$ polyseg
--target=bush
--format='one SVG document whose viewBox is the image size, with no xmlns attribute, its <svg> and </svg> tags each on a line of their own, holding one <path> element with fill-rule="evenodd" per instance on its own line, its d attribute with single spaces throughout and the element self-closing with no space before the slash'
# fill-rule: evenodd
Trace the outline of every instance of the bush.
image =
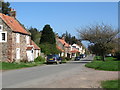
<svg viewBox="0 0 120 90">
<path fill-rule="evenodd" d="M 42 43 L 44 44 L 40 44 L 41 52 L 42 52 L 46 55 L 53 54 L 57 54 L 61 52 L 56 48 L 56 44 Z"/>
<path fill-rule="evenodd" d="M 41 57 L 43 56 L 39 56 L 33 61 L 38 62 L 45 62 L 45 58 Z"/>
<path fill-rule="evenodd" d="M 119 51 L 115 53 L 115 57 L 119 60 L 120 60 L 120 51 Z"/>
<path fill-rule="evenodd" d="M 68 61 L 72 58 L 67 57 L 64 58 Z"/>
</svg>

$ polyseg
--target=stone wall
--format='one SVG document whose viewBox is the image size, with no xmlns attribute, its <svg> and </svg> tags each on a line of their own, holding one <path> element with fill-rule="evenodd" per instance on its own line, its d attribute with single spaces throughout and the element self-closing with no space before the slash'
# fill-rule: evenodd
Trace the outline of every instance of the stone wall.
<svg viewBox="0 0 120 90">
<path fill-rule="evenodd" d="M 18 62 L 21 60 L 27 60 L 27 55 L 26 51 L 27 47 L 26 38 L 27 35 L 21 34 L 19 32 L 20 36 L 20 42 L 18 43 L 16 43 L 16 34 L 19 34 L 17 33 L 12 33 L 13 42 L 12 46 L 13 44 L 13 52 L 12 50 L 13 54 L 13 59 Z M 20 59 L 18 61 L 16 58 L 16 48 L 20 48 Z"/>
<path fill-rule="evenodd" d="M 12 49 L 12 32 L 10 28 L 6 25 L 7 24 L 3 22 L 5 21 L 2 21 L 1 17 L 0 20 L 0 24 L 3 25 L 3 31 L 6 31 L 7 33 L 7 42 L 0 42 L 0 51 L 1 51 L 0 55 L 0 59 L 3 59 L 0 61 L 8 61 L 12 60 L 12 51 L 11 53 Z"/>
</svg>

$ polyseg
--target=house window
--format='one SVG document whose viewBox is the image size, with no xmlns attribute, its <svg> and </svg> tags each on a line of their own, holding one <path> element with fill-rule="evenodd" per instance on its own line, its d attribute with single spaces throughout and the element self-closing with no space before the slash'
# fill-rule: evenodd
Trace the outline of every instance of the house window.
<svg viewBox="0 0 120 90">
<path fill-rule="evenodd" d="M 16 48 L 16 59 L 20 59 L 20 48 Z"/>
<path fill-rule="evenodd" d="M 26 43 L 29 44 L 30 43 L 29 40 L 29 36 L 26 36 Z"/>
<path fill-rule="evenodd" d="M 0 25 L 0 31 L 4 30 L 3 29 L 3 25 Z"/>
<path fill-rule="evenodd" d="M 2 33 L 2 41 L 5 41 L 5 33 Z"/>
<path fill-rule="evenodd" d="M 16 33 L 16 43 L 19 43 L 20 41 L 20 34 L 18 33 Z"/>
<path fill-rule="evenodd" d="M 7 32 L 0 32 L 0 42 L 7 42 Z"/>
</svg>

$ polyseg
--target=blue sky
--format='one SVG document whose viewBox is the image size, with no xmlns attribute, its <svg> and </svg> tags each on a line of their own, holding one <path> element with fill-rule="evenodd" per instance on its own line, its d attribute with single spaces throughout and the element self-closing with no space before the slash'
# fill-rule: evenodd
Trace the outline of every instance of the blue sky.
<svg viewBox="0 0 120 90">
<path fill-rule="evenodd" d="M 76 29 L 83 27 L 87 25 L 98 23 L 102 23 L 102 22 L 106 24 L 110 24 L 114 27 L 117 27 L 118 25 L 118 3 L 116 2 L 55 2 L 57 3 L 53 2 L 11 2 L 11 7 L 14 8 L 17 12 L 17 19 L 27 27 L 29 27 L 31 26 L 36 28 L 40 30 L 44 27 L 45 24 L 50 24 L 54 31 L 60 35 L 64 33 L 65 33 L 66 30 L 73 35 L 77 36 L 77 32 Z"/>
</svg>

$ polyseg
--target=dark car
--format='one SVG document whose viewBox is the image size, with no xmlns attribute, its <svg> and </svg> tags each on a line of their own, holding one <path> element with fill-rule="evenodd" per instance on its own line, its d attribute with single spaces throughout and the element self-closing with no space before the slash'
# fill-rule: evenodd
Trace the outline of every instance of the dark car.
<svg viewBox="0 0 120 90">
<path fill-rule="evenodd" d="M 80 58 L 85 58 L 87 56 L 84 54 L 80 54 Z"/>
<path fill-rule="evenodd" d="M 60 63 L 61 65 L 62 62 L 62 58 L 58 56 L 60 55 L 55 54 L 51 55 L 47 55 L 47 63 L 54 63 L 59 64 Z"/>
<path fill-rule="evenodd" d="M 80 56 L 76 56 L 78 57 L 75 57 L 75 61 L 79 61 L 81 59 Z"/>
</svg>

